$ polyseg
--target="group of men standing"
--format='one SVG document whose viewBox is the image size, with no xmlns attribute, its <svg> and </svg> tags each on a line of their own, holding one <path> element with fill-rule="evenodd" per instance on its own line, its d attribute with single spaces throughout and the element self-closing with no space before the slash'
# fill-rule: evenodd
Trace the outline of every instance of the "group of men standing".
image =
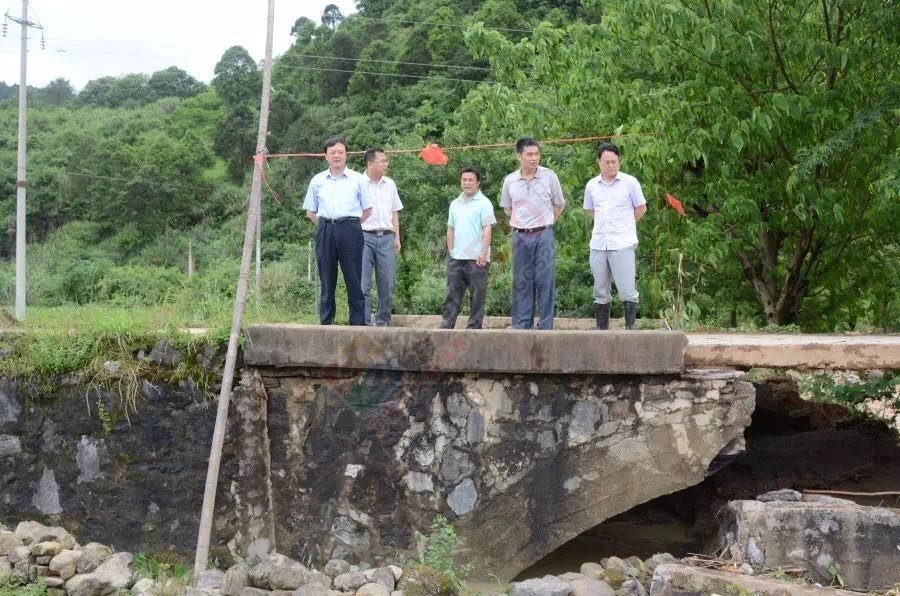
<svg viewBox="0 0 900 596">
<path fill-rule="evenodd" d="M 389 161 L 383 149 L 370 149 L 365 152 L 366 173 L 360 175 L 346 167 L 347 143 L 343 138 L 332 138 L 325 144 L 325 158 L 330 167 L 312 178 L 302 206 L 315 227 L 317 265 L 322 285 L 320 300 L 320 323 L 333 324 L 338 264 L 347 287 L 350 325 L 390 325 L 397 256 L 401 249 L 399 213 L 403 208 L 395 183 L 386 175 Z M 512 257 L 513 283 L 511 301 L 512 328 L 532 329 L 538 314 L 537 329 L 552 330 L 554 321 L 556 248 L 553 229 L 566 205 L 559 179 L 553 171 L 540 165 L 540 147 L 535 140 L 526 137 L 515 144 L 520 168 L 505 177 L 499 201 L 512 227 Z M 636 224 L 646 211 L 646 203 L 638 179 L 619 171 L 619 148 L 606 142 L 597 148 L 597 161 L 600 173 L 585 186 L 583 207 L 594 220 L 590 245 L 590 264 L 594 279 L 593 294 L 597 329 L 608 329 L 613 280 L 624 304 L 626 328 L 634 328 L 639 295 L 636 286 Z M 461 194 L 450 203 L 447 225 L 447 292 L 442 311 L 442 328 L 454 328 L 466 289 L 470 296 L 469 328 L 482 328 L 491 251 L 491 230 L 496 221 L 491 201 L 480 191 L 481 173 L 469 166 L 460 172 Z M 378 297 L 375 315 L 371 313 L 370 291 L 374 272 Z"/>
</svg>

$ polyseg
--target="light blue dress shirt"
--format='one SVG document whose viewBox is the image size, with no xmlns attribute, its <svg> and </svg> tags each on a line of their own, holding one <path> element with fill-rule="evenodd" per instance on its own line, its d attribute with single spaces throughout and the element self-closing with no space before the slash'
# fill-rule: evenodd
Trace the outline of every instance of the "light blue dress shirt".
<svg viewBox="0 0 900 596">
<path fill-rule="evenodd" d="M 334 176 L 327 170 L 316 174 L 310 182 L 303 204 L 303 210 L 315 212 L 317 217 L 333 219 L 348 217 L 361 217 L 363 211 L 372 207 L 371 199 L 363 194 L 361 189 L 362 175 L 346 167 L 341 174 Z"/>
</svg>

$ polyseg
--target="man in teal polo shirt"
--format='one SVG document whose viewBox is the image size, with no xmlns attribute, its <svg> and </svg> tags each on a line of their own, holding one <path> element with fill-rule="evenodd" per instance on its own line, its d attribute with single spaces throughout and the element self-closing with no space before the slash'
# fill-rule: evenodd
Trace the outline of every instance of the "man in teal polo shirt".
<svg viewBox="0 0 900 596">
<path fill-rule="evenodd" d="M 462 192 L 450 205 L 448 219 L 447 243 L 449 254 L 447 269 L 447 292 L 443 307 L 441 328 L 454 328 L 462 299 L 467 287 L 470 294 L 470 310 L 468 329 L 480 329 L 483 325 L 488 266 L 490 261 L 491 228 L 496 222 L 491 202 L 480 192 L 480 174 L 475 168 L 469 167 L 462 170 L 460 183 Z"/>
</svg>

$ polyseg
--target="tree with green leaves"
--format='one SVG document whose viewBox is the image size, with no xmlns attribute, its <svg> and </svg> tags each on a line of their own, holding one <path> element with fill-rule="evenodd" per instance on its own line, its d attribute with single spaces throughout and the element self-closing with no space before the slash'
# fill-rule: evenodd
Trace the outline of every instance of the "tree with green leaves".
<svg viewBox="0 0 900 596">
<path fill-rule="evenodd" d="M 322 24 L 334 30 L 344 18 L 339 8 L 334 4 L 330 4 L 325 7 L 321 18 Z"/>
<path fill-rule="evenodd" d="M 562 29 L 543 24 L 530 37 L 513 44 L 499 33 L 475 26 L 469 33 L 470 46 L 490 61 L 501 86 L 485 87 L 469 95 L 459 117 L 462 127 L 479 136 L 503 136 L 539 130 L 546 137 L 616 132 L 634 136 L 623 139 L 623 161 L 647 184 L 652 209 L 664 209 L 663 194 L 671 191 L 685 203 L 691 215 L 667 249 L 683 251 L 701 289 L 711 295 L 734 283 L 746 288 L 768 323 L 782 325 L 802 321 L 833 326 L 845 317 L 848 301 L 862 309 L 885 277 L 878 272 L 898 258 L 900 199 L 900 76 L 895 61 L 900 52 L 900 12 L 892 0 L 855 3 L 838 0 L 798 4 L 779 0 L 736 0 L 732 2 L 623 0 L 603 2 L 604 18 L 599 26 L 576 22 Z M 873 263 L 864 255 L 879 255 Z"/>
<path fill-rule="evenodd" d="M 176 97 L 185 98 L 192 97 L 203 91 L 205 85 L 194 78 L 185 71 L 175 66 L 171 66 L 165 69 L 152 74 L 147 83 L 148 90 L 154 99 L 159 99 L 165 97 Z"/>
<path fill-rule="evenodd" d="M 225 103 L 232 107 L 247 104 L 258 97 L 260 92 L 262 77 L 260 69 L 247 50 L 240 46 L 232 46 L 226 50 L 214 68 L 214 77 L 212 81 L 212 85 Z"/>
<path fill-rule="evenodd" d="M 153 99 L 150 95 L 147 85 L 148 77 L 144 74 L 131 73 L 118 77 L 103 77 L 89 81 L 78 95 L 77 99 L 80 104 L 100 106 L 115 108 L 126 107 L 136 107 L 144 105 Z"/>
<path fill-rule="evenodd" d="M 32 97 L 35 102 L 48 106 L 61 106 L 73 100 L 75 96 L 74 90 L 70 82 L 66 79 L 60 77 L 48 83 L 45 87 L 33 90 Z"/>
</svg>

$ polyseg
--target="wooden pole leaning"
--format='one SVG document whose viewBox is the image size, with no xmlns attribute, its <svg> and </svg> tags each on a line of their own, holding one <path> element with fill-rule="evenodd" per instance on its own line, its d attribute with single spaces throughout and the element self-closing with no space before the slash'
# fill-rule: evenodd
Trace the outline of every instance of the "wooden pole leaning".
<svg viewBox="0 0 900 596">
<path fill-rule="evenodd" d="M 258 135 L 254 167 L 240 271 L 237 288 L 222 383 L 218 401 L 217 414 L 212 440 L 199 527 L 194 569 L 194 582 L 207 567 L 218 478 L 236 362 L 239 339 L 248 292 L 250 263 L 254 247 L 254 240 L 261 204 L 261 176 L 266 154 L 266 139 L 271 89 L 272 55 L 274 20 L 274 0 L 268 0 L 267 34 Z"/>
</svg>

